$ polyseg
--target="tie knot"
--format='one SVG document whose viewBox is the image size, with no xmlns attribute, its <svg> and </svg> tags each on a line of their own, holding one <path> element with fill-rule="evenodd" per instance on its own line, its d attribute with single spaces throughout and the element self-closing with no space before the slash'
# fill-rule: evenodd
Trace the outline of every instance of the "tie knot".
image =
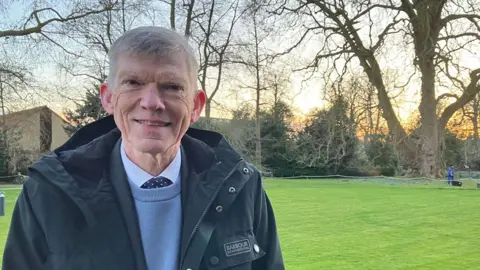
<svg viewBox="0 0 480 270">
<path fill-rule="evenodd" d="M 145 189 L 149 189 L 160 188 L 168 186 L 174 183 L 169 179 L 165 177 L 154 177 L 144 183 L 141 187 L 141 188 Z"/>
</svg>

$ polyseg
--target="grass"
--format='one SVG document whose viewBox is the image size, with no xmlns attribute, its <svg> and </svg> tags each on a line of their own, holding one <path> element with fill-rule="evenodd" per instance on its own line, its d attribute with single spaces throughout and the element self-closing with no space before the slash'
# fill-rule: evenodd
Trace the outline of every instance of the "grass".
<svg viewBox="0 0 480 270">
<path fill-rule="evenodd" d="M 443 184 L 388 185 L 371 182 L 340 181 L 334 180 L 270 180 L 265 180 L 265 187 L 274 207 L 286 266 L 290 270 L 349 269 L 477 269 L 480 264 L 480 190 L 465 188 L 447 187 Z M 20 190 L 6 190 L 7 206 L 6 216 L 0 218 L 0 250 L 2 255 L 5 240 L 7 235 L 13 206 Z"/>
<path fill-rule="evenodd" d="M 285 261 L 288 269 L 308 270 L 331 269 L 477 269 L 480 264 L 480 201 L 480 190 L 420 185 L 400 186 L 391 186 L 382 184 L 324 180 L 266 180 L 265 187 L 274 207 Z"/>
<path fill-rule="evenodd" d="M 4 191 L 5 195 L 5 216 L 1 216 L 0 219 L 0 263 L 1 264 L 3 257 L 3 252 L 9 229 L 10 225 L 11 216 L 16 200 L 20 193 L 19 186 L 5 185 L 0 185 L 0 190 Z"/>
</svg>

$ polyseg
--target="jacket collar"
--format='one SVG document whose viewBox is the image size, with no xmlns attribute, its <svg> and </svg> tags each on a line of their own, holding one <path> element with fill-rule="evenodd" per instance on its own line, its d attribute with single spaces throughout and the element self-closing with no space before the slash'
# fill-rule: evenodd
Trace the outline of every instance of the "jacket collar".
<svg viewBox="0 0 480 270">
<path fill-rule="evenodd" d="M 200 173 L 210 167 L 214 162 L 230 160 L 235 162 L 241 159 L 240 154 L 232 148 L 222 135 L 217 132 L 198 129 L 190 127 L 182 139 L 181 143 L 187 154 L 190 162 L 195 172 Z M 52 152 L 57 156 L 62 157 L 67 157 L 72 160 L 79 161 L 77 158 L 85 159 L 87 150 L 89 152 L 97 150 L 102 153 L 109 152 L 105 149 L 112 149 L 121 135 L 115 123 L 112 114 L 89 124 L 78 130 L 68 141 Z M 88 154 L 88 158 L 92 158 L 100 164 L 106 164 L 102 162 L 98 162 L 103 155 L 99 153 L 94 153 L 95 155 Z M 91 164 L 87 164 L 90 168 Z"/>
</svg>

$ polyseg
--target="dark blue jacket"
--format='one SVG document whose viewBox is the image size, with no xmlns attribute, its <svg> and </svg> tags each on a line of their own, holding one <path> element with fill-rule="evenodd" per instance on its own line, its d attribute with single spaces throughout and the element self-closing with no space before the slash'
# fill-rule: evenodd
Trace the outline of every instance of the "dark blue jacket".
<svg viewBox="0 0 480 270">
<path fill-rule="evenodd" d="M 116 270 L 147 270 L 135 207 L 119 153 L 120 131 L 116 128 L 113 118 L 109 116 L 82 128 L 65 144 L 50 154 L 44 156 L 29 169 L 29 178 L 18 199 L 14 211 L 3 258 L 3 270 Z M 191 128 L 182 140 L 182 192 L 183 220 L 180 253 L 180 269 L 205 270 L 225 269 L 248 270 L 279 270 L 284 269 L 282 256 L 272 207 L 262 185 L 258 171 L 248 163 L 218 133 Z"/>
</svg>

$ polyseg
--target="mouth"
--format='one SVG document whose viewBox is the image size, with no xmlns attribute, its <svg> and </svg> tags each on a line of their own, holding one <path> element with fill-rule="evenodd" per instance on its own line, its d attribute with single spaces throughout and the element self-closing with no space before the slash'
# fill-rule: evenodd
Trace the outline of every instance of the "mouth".
<svg viewBox="0 0 480 270">
<path fill-rule="evenodd" d="M 135 119 L 133 120 L 140 124 L 150 126 L 167 127 L 171 126 L 174 123 L 170 122 L 159 121 L 151 120 L 141 120 Z"/>
</svg>

